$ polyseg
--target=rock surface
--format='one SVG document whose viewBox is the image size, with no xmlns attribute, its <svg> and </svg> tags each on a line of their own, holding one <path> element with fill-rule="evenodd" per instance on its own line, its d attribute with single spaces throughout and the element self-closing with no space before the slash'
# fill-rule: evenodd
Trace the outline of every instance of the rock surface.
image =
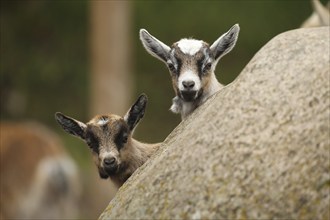
<svg viewBox="0 0 330 220">
<path fill-rule="evenodd" d="M 280 34 L 263 47 L 253 58 L 234 82 L 212 97 L 174 130 L 166 140 L 160 151 L 134 174 L 121 188 L 99 219 L 202 219 L 266 219 L 275 218 L 316 219 L 329 219 L 330 200 L 330 76 L 329 27 L 312 29 L 299 29 Z"/>
</svg>

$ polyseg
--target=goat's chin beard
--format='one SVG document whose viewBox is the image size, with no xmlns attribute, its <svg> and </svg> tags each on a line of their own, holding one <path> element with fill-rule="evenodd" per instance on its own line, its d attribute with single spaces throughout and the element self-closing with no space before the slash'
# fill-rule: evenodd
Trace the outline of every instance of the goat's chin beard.
<svg viewBox="0 0 330 220">
<path fill-rule="evenodd" d="M 99 174 L 100 178 L 105 179 L 106 179 L 116 174 L 118 170 L 118 168 L 110 172 L 102 168 L 99 168 Z"/>
<path fill-rule="evenodd" d="M 100 178 L 105 179 L 109 178 L 109 175 L 103 171 L 104 170 L 99 169 L 99 174 Z"/>
<path fill-rule="evenodd" d="M 179 96 L 183 101 L 188 102 L 193 102 L 201 97 L 201 96 L 203 92 L 203 91 L 201 88 L 200 90 L 194 91 L 179 91 Z"/>
</svg>

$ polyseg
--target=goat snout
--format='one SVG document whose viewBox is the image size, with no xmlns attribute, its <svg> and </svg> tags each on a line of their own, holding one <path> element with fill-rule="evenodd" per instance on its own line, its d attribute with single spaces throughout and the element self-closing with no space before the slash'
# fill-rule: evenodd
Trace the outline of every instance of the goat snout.
<svg viewBox="0 0 330 220">
<path fill-rule="evenodd" d="M 104 170 L 109 176 L 114 175 L 112 174 L 116 173 L 118 166 L 117 160 L 113 157 L 108 157 L 103 160 L 103 164 Z"/>
<path fill-rule="evenodd" d="M 107 166 L 112 166 L 116 161 L 114 157 L 110 158 L 108 158 L 104 159 L 104 165 Z"/>
<path fill-rule="evenodd" d="M 195 85 L 195 82 L 193 81 L 183 81 L 182 84 L 184 88 L 184 89 L 189 90 L 193 89 Z"/>
</svg>

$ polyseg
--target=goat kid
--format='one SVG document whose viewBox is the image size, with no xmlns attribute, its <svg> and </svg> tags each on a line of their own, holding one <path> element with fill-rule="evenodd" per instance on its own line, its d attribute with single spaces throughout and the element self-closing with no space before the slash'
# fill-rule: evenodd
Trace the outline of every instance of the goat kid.
<svg viewBox="0 0 330 220">
<path fill-rule="evenodd" d="M 330 24 L 330 2 L 329 0 L 326 6 L 323 6 L 321 2 L 318 0 L 311 0 L 311 3 L 313 8 L 313 12 L 311 16 L 307 19 L 305 20 L 301 26 L 301 28 L 319 27 L 324 26 L 329 26 Z"/>
<path fill-rule="evenodd" d="M 173 102 L 170 110 L 175 113 L 180 113 L 182 120 L 195 110 L 199 106 L 203 103 L 211 96 L 223 87 L 216 78 L 214 71 L 219 60 L 233 49 L 236 43 L 240 29 L 238 24 L 234 24 L 226 33 L 221 36 L 210 46 L 204 41 L 192 39 L 182 39 L 174 44 L 170 47 L 154 37 L 144 29 L 140 29 L 140 38 L 145 49 L 153 56 L 164 62 L 167 66 L 171 74 L 172 82 L 176 97 L 172 100 Z"/>
<path fill-rule="evenodd" d="M 65 131 L 84 140 L 91 149 L 100 177 L 104 179 L 110 178 L 117 187 L 120 187 L 133 173 L 136 169 L 144 164 L 159 147 L 161 143 L 151 144 L 142 143 L 132 138 L 133 132 L 139 121 L 143 118 L 147 102 L 147 96 L 142 94 L 129 110 L 124 117 L 121 117 L 113 114 L 105 115 L 99 115 L 95 117 L 86 124 L 65 115 L 59 112 L 55 114 L 55 118 Z"/>
</svg>

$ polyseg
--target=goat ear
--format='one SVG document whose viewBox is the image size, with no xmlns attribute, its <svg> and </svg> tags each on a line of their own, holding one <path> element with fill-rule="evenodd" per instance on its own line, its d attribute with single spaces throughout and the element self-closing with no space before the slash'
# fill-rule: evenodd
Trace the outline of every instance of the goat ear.
<svg viewBox="0 0 330 220">
<path fill-rule="evenodd" d="M 87 126 L 83 123 L 79 121 L 69 117 L 59 112 L 58 112 L 56 113 L 55 114 L 55 118 L 56 120 L 66 132 L 70 134 L 78 137 L 84 140 L 85 138 L 86 128 Z"/>
<path fill-rule="evenodd" d="M 221 36 L 212 44 L 210 48 L 215 60 L 218 60 L 223 56 L 230 52 L 234 47 L 236 43 L 238 36 L 240 28 L 238 24 L 236 24 L 230 28 L 230 30 Z"/>
<path fill-rule="evenodd" d="M 312 3 L 313 8 L 315 13 L 317 14 L 321 24 L 319 25 L 325 25 L 323 26 L 329 25 L 330 21 L 330 11 L 329 13 L 330 5 L 330 0 L 327 5 L 328 6 L 323 6 L 321 2 L 318 0 L 313 0 Z"/>
<path fill-rule="evenodd" d="M 166 63 L 166 62 L 169 58 L 170 47 L 165 44 L 159 40 L 154 37 L 150 34 L 144 29 L 140 29 L 140 40 L 141 40 L 144 47 L 151 55 L 157 58 Z"/>
<path fill-rule="evenodd" d="M 131 107 L 124 117 L 125 122 L 126 122 L 129 127 L 130 131 L 133 131 L 136 126 L 143 117 L 144 115 L 147 103 L 148 100 L 146 95 L 145 94 L 141 94 L 137 100 Z"/>
</svg>

